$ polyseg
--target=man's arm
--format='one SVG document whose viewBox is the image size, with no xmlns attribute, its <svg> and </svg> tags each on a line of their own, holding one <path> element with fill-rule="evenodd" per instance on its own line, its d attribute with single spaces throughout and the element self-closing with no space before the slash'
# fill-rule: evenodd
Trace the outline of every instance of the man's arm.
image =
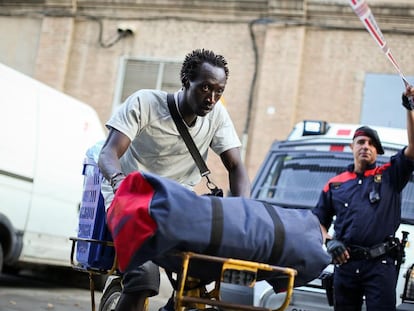
<svg viewBox="0 0 414 311">
<path fill-rule="evenodd" d="M 223 152 L 220 156 L 222 161 L 228 172 L 229 176 L 229 185 L 232 196 L 237 196 L 250 197 L 250 183 L 247 172 L 242 162 L 239 148 L 233 148 Z"/>
<path fill-rule="evenodd" d="M 414 160 L 414 110 L 411 110 L 407 109 L 407 125 L 408 143 L 407 147 L 404 152 L 405 156 L 409 158 Z M 405 96 L 407 97 L 405 99 L 403 98 L 403 100 L 407 100 L 408 102 L 408 97 L 414 97 L 414 87 L 410 85 L 406 87 L 403 97 Z"/>
<path fill-rule="evenodd" d="M 332 236 L 329 235 L 328 231 L 325 226 L 324 227 L 321 223 L 320 225 L 320 227 L 322 234 L 323 238 L 323 242 L 325 245 L 326 240 L 332 239 Z"/>
<path fill-rule="evenodd" d="M 114 176 L 118 175 L 117 180 L 118 187 L 120 182 L 126 176 L 119 176 L 122 171 L 119 159 L 124 154 L 131 142 L 129 138 L 124 134 L 115 129 L 111 128 L 109 132 L 108 136 L 104 144 L 100 153 L 98 161 L 98 165 L 104 177 L 112 184 L 112 180 Z M 113 189 L 115 191 L 117 187 Z"/>
</svg>

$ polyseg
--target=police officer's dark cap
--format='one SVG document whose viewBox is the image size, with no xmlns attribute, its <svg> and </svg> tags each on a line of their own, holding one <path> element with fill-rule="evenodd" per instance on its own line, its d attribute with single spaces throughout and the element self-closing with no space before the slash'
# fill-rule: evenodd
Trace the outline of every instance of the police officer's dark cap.
<svg viewBox="0 0 414 311">
<path fill-rule="evenodd" d="M 355 137 L 362 136 L 366 136 L 371 138 L 372 142 L 376 149 L 378 154 L 384 154 L 384 150 L 382 146 L 378 135 L 376 130 L 369 128 L 371 127 L 365 126 L 364 126 L 357 128 L 354 134 L 353 139 L 355 139 Z"/>
</svg>

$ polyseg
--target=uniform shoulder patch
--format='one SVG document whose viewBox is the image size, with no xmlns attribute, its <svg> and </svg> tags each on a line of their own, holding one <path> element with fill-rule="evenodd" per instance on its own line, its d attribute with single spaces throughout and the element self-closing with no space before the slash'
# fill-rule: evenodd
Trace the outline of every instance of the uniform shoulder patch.
<svg viewBox="0 0 414 311">
<path fill-rule="evenodd" d="M 342 182 L 334 182 L 330 183 L 330 189 L 338 189 L 342 184 Z"/>
</svg>

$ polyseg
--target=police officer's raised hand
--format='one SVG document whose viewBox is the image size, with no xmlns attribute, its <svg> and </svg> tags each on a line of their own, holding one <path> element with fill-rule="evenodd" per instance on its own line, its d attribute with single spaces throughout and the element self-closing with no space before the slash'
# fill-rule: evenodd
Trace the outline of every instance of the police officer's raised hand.
<svg viewBox="0 0 414 311">
<path fill-rule="evenodd" d="M 407 84 L 406 89 L 402 96 L 402 105 L 409 111 L 413 111 L 414 109 L 414 99 L 413 101 L 414 93 L 414 86 L 408 85 Z"/>
<path fill-rule="evenodd" d="M 327 240 L 326 245 L 328 253 L 332 256 L 333 263 L 338 264 L 342 264 L 348 261 L 349 257 L 349 254 L 345 246 L 342 242 L 338 240 L 333 239 L 331 240 Z"/>
</svg>

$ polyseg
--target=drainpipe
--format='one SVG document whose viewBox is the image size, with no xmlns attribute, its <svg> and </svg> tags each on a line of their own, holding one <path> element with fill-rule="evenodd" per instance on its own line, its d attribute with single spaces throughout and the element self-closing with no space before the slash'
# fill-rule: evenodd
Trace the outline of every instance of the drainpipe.
<svg viewBox="0 0 414 311">
<path fill-rule="evenodd" d="M 242 136 L 242 146 L 241 155 L 243 163 L 245 163 L 248 143 L 249 137 L 249 129 L 250 125 L 253 106 L 253 100 L 256 83 L 259 59 L 257 46 L 256 39 L 253 28 L 255 24 L 265 24 L 272 23 L 274 20 L 267 18 L 262 18 L 260 19 L 256 19 L 249 22 L 249 30 L 252 43 L 252 47 L 254 55 L 254 66 L 253 75 L 250 88 L 248 106 L 245 124 Z"/>
</svg>

